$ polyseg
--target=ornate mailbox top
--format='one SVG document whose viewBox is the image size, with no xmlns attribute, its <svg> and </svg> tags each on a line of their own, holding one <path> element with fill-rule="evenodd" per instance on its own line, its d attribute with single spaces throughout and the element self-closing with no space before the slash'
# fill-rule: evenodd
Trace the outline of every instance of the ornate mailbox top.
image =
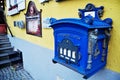
<svg viewBox="0 0 120 80">
<path fill-rule="evenodd" d="M 56 20 L 52 18 L 51 17 L 51 21 L 50 19 L 51 23 L 50 27 L 54 28 L 55 27 L 59 27 L 57 26 L 56 25 L 60 24 L 58 25 L 63 25 L 63 26 L 59 26 L 61 27 L 65 27 L 64 26 L 65 23 L 66 24 L 71 24 L 69 25 L 73 24 L 78 26 L 75 27 L 80 26 L 90 29 L 95 28 L 112 28 L 111 24 L 112 26 L 112 19 L 111 18 L 107 18 L 103 20 L 100 19 L 101 16 L 102 18 L 103 12 L 104 7 L 102 6 L 101 6 L 97 8 L 92 4 L 87 4 L 85 8 L 86 9 L 79 9 L 79 13 L 78 13 L 80 18 L 79 19 L 75 18 L 67 18 Z"/>
</svg>

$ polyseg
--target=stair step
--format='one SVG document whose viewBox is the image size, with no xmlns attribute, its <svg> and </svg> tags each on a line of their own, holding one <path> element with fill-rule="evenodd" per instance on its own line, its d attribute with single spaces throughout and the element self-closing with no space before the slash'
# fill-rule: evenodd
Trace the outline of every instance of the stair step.
<svg viewBox="0 0 120 80">
<path fill-rule="evenodd" d="M 6 44 L 10 44 L 10 42 L 0 42 L 0 45 Z"/>
<path fill-rule="evenodd" d="M 8 36 L 5 34 L 0 34 L 0 36 Z"/>
<path fill-rule="evenodd" d="M 0 42 L 9 42 L 9 39 L 0 39 Z"/>
<path fill-rule="evenodd" d="M 14 47 L 11 46 L 11 42 L 9 40 L 8 36 L 5 34 L 0 34 L 0 68 L 5 68 L 3 67 L 9 66 L 20 63 L 23 63 L 22 56 L 22 52 L 20 51 L 21 52 L 17 51 L 14 51 Z"/>
<path fill-rule="evenodd" d="M 4 57 L 0 57 L 0 61 L 1 61 L 9 59 L 9 56 L 2 56 Z"/>
<path fill-rule="evenodd" d="M 7 44 L 0 45 L 0 48 L 7 47 L 11 47 L 11 43 Z"/>
<path fill-rule="evenodd" d="M 8 37 L 0 37 L 0 40 L 9 39 Z"/>
<path fill-rule="evenodd" d="M 17 57 L 7 60 L 0 61 L 0 65 L 6 64 L 9 63 L 20 60 L 21 58 L 20 57 Z"/>
<path fill-rule="evenodd" d="M 4 53 L 0 54 L 0 57 L 8 56 L 14 54 L 16 54 L 16 51 L 12 51 L 14 52 Z"/>
<path fill-rule="evenodd" d="M 13 47 L 3 47 L 5 48 L 0 48 L 0 51 L 5 50 L 13 49 Z"/>
<path fill-rule="evenodd" d="M 8 36 L 6 34 L 5 36 L 3 35 L 1 36 L 0 34 L 0 39 L 8 39 Z"/>
<path fill-rule="evenodd" d="M 12 52 L 14 48 L 12 49 L 1 50 L 0 53 L 7 53 Z"/>
</svg>

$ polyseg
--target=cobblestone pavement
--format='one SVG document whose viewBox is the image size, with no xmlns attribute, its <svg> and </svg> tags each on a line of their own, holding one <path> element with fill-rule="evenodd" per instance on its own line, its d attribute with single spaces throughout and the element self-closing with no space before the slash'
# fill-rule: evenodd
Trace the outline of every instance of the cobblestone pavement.
<svg viewBox="0 0 120 80">
<path fill-rule="evenodd" d="M 24 69 L 15 70 L 13 67 L 5 67 L 7 68 L 0 69 L 0 80 L 34 80 L 28 72 Z"/>
</svg>

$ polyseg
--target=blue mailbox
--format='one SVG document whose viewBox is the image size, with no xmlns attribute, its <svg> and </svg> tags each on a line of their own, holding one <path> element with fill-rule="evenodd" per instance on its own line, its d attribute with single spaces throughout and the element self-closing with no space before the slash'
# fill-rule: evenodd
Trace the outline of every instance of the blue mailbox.
<svg viewBox="0 0 120 80">
<path fill-rule="evenodd" d="M 109 18 L 102 20 L 99 18 L 102 16 L 104 7 L 102 6 L 97 8 L 92 4 L 87 4 L 85 8 L 86 9 L 79 9 L 79 14 L 80 18 L 79 19 L 75 18 L 68 18 L 56 20 L 54 20 L 50 26 L 54 29 L 54 40 L 55 48 L 53 62 L 55 63 L 59 63 L 82 74 L 84 75 L 84 78 L 87 78 L 91 76 L 96 72 L 102 68 L 106 65 L 106 61 L 108 49 L 108 44 L 110 37 L 110 31 L 112 27 L 112 19 Z"/>
</svg>

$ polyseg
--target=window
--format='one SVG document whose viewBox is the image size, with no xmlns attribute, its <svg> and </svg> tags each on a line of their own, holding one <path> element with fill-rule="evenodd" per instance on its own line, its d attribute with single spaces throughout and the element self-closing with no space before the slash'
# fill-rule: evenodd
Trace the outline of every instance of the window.
<svg viewBox="0 0 120 80">
<path fill-rule="evenodd" d="M 6 0 L 7 2 L 7 14 L 9 15 L 13 15 L 18 13 L 22 10 L 25 9 L 25 0 Z"/>
</svg>

